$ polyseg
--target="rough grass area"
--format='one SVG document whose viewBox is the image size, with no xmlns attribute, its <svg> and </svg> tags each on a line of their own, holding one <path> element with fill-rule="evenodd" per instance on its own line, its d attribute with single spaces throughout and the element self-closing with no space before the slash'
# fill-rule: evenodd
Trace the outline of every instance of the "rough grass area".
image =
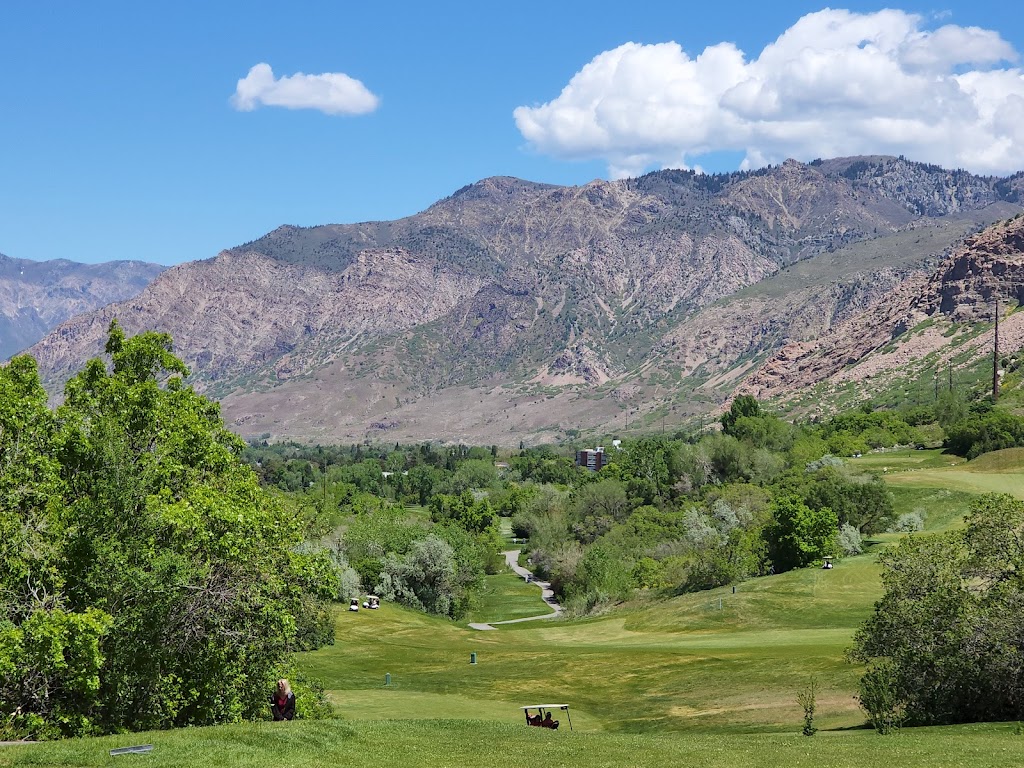
<svg viewBox="0 0 1024 768">
<path fill-rule="evenodd" d="M 932 486 L 907 483 L 900 483 L 898 479 L 888 478 L 890 491 L 897 516 L 907 513 L 917 513 L 924 519 L 926 532 L 940 532 L 961 526 L 976 494 L 961 490 L 955 491 Z M 894 540 L 900 537 L 894 534 L 872 537 L 884 541 Z"/>
<path fill-rule="evenodd" d="M 247 724 L 0 748 L 0 766 L 111 766 L 144 765 L 150 768 L 181 766 L 228 768 L 269 765 L 278 768 L 318 768 L 322 766 L 346 766 L 352 768 L 464 768 L 468 766 L 531 765 L 564 768 L 609 768 L 700 765 L 704 768 L 764 768 L 768 766 L 803 766 L 809 768 L 845 768 L 889 765 L 904 768 L 1004 768 L 1024 761 L 1024 739 L 1012 724 L 905 730 L 895 736 L 881 737 L 870 731 L 822 733 L 808 739 L 797 734 L 745 735 L 654 733 L 642 735 L 556 731 L 528 727 L 522 724 L 458 720 L 355 723 L 333 721 Z M 109 757 L 110 748 L 139 743 L 154 744 L 152 753 Z"/>
<path fill-rule="evenodd" d="M 984 454 L 971 461 L 966 468 L 972 472 L 995 473 L 1024 473 L 1024 448 L 1009 448 Z"/>
</svg>

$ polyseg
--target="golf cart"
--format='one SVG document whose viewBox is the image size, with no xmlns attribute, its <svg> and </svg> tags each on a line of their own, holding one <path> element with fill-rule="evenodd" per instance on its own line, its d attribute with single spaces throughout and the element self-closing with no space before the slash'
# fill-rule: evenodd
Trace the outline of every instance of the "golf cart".
<svg viewBox="0 0 1024 768">
<path fill-rule="evenodd" d="M 349 611 L 354 612 L 358 612 L 360 607 L 358 598 L 351 598 L 349 607 Z"/>
<path fill-rule="evenodd" d="M 367 595 L 366 600 L 362 604 L 362 608 L 375 609 L 373 610 L 379 609 L 380 605 L 380 597 L 373 595 Z"/>
<path fill-rule="evenodd" d="M 552 720 L 552 711 L 556 710 L 561 710 L 565 712 L 570 729 L 572 730 L 571 718 L 569 715 L 569 705 L 563 704 L 539 704 L 520 707 L 524 712 L 527 724 L 531 726 L 542 727 L 553 729 L 559 728 L 559 720 Z M 531 710 L 537 710 L 537 715 L 531 715 Z"/>
</svg>

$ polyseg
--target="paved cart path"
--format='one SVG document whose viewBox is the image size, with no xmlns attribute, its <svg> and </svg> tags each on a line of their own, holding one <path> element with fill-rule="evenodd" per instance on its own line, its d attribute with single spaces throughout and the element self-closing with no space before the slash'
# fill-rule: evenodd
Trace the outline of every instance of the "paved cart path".
<svg viewBox="0 0 1024 768">
<path fill-rule="evenodd" d="M 541 597 L 547 605 L 552 608 L 552 612 L 539 615 L 509 620 L 486 623 L 470 623 L 469 627 L 480 630 L 494 630 L 498 625 L 545 619 L 556 618 L 562 614 L 562 607 L 555 599 L 549 582 L 534 579 L 531 571 L 519 565 L 518 560 L 521 550 L 516 549 L 503 552 L 508 566 L 518 575 L 531 583 L 537 584 L 541 589 Z"/>
</svg>

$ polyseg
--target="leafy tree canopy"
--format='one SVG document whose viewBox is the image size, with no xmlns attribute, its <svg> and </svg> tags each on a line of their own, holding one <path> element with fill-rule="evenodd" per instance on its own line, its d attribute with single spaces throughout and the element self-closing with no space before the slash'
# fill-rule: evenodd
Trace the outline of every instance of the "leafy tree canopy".
<svg viewBox="0 0 1024 768">
<path fill-rule="evenodd" d="M 897 549 L 882 554 L 884 596 L 876 603 L 874 613 L 856 634 L 851 656 L 870 665 L 861 687 L 861 702 L 880 731 L 896 717 L 914 724 L 944 724 L 962 722 L 1013 720 L 1024 718 L 1024 637 L 1020 630 L 1020 618 L 1024 609 L 1024 502 L 1005 494 L 988 494 L 974 502 L 964 530 L 940 535 L 907 537 Z"/>
<path fill-rule="evenodd" d="M 221 722 L 263 716 L 265 693 L 285 671 L 305 622 L 324 619 L 316 605 L 336 592 L 338 573 L 326 556 L 300 547 L 302 527 L 296 515 L 284 513 L 260 488 L 254 474 L 240 461 L 241 442 L 223 427 L 218 407 L 182 383 L 188 369 L 173 354 L 169 336 L 150 332 L 127 339 L 114 322 L 106 346 L 111 366 L 96 358 L 66 384 L 64 405 L 50 411 L 32 358 L 20 356 L 0 370 L 0 729 L 8 735 L 52 736 Z"/>
</svg>

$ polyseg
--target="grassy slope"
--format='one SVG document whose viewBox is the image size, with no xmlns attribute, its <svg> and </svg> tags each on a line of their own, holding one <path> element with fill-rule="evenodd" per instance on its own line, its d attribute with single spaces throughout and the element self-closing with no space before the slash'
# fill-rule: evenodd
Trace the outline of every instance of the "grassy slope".
<svg viewBox="0 0 1024 768">
<path fill-rule="evenodd" d="M 666 729 L 790 730 L 800 717 L 794 694 L 813 673 L 822 681 L 821 722 L 825 727 L 857 725 L 863 720 L 851 697 L 858 670 L 842 661 L 854 628 L 867 615 L 877 594 L 877 571 L 872 555 L 846 559 L 830 572 L 810 569 L 745 582 L 735 594 L 725 589 L 629 606 L 608 617 L 576 622 L 510 624 L 494 632 L 478 632 L 389 604 L 376 612 L 338 615 L 337 646 L 303 655 L 302 666 L 324 680 L 341 716 L 354 719 L 456 717 L 471 716 L 507 720 L 518 716 L 517 706 L 539 701 L 571 702 L 577 728 L 645 731 Z M 393 676 L 391 689 L 384 689 L 385 673 Z M 471 652 L 478 654 L 478 665 L 469 664 Z"/>
<path fill-rule="evenodd" d="M 914 730 L 886 740 L 856 727 L 864 720 L 852 697 L 859 670 L 842 659 L 855 628 L 870 611 L 880 589 L 873 554 L 843 560 L 831 571 L 810 569 L 744 582 L 734 595 L 729 588 L 659 602 L 639 600 L 609 616 L 576 622 L 530 622 L 483 633 L 387 604 L 378 612 L 339 613 L 337 645 L 301 656 L 302 668 L 324 679 L 342 721 L 279 724 L 261 723 L 1 749 L 0 765 L 106 765 L 119 760 L 145 760 L 147 765 L 349 765 L 458 766 L 507 762 L 576 766 L 683 764 L 698 762 L 710 766 L 814 765 L 999 766 L 1024 763 L 1024 738 L 1007 725 Z M 865 456 L 865 463 L 884 461 L 900 512 L 926 506 L 930 531 L 956 525 L 973 493 L 998 488 L 1024 495 L 1020 455 L 1003 454 L 952 467 L 938 451 Z M 546 732 L 520 725 L 520 704 L 562 700 L 572 704 L 573 734 Z M 821 684 L 817 724 L 827 730 L 814 739 L 797 738 L 801 714 L 794 697 L 813 674 Z M 105 751 L 114 746 L 152 741 L 158 748 L 148 757 L 108 758 Z M 470 652 L 477 652 L 479 664 L 469 665 Z M 392 686 L 384 687 L 384 673 L 392 674 Z M 500 611 L 498 597 L 488 610 Z"/>
<path fill-rule="evenodd" d="M 347 766 L 351 768 L 435 768 L 509 764 L 551 767 L 622 768 L 630 766 L 700 765 L 706 768 L 764 768 L 769 765 L 826 768 L 891 765 L 906 768 L 1004 768 L 1024 761 L 1024 738 L 1009 724 L 906 731 L 892 738 L 879 738 L 872 732 L 821 733 L 812 740 L 795 735 L 743 735 L 726 738 L 705 734 L 652 734 L 648 735 L 572 733 L 481 721 L 431 721 L 348 723 L 334 721 L 248 724 L 81 740 L 22 747 L 0 748 L 0 765 L 67 766 L 106 766 L 143 765 L 152 768 L 171 766 L 214 767 L 272 765 L 276 768 L 319 768 L 323 766 Z M 155 746 L 150 754 L 109 757 L 109 748 L 149 742 Z"/>
</svg>

